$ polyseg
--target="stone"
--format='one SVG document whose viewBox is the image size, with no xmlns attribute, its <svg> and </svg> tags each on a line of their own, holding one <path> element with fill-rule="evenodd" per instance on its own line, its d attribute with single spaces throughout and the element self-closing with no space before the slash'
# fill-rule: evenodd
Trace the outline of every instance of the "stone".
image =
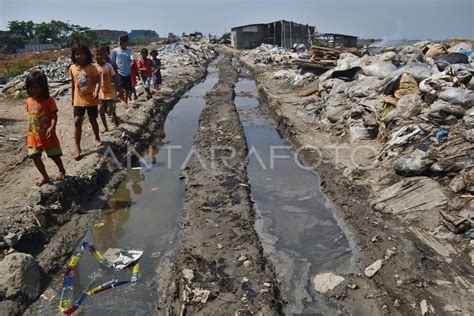
<svg viewBox="0 0 474 316">
<path fill-rule="evenodd" d="M 189 282 L 191 282 L 192 281 L 194 277 L 194 273 L 192 269 L 183 269 L 183 275 L 185 279 Z"/>
<path fill-rule="evenodd" d="M 383 264 L 384 261 L 381 259 L 379 259 L 372 264 L 367 267 L 366 266 L 365 272 L 364 272 L 366 276 L 370 278 L 374 276 L 381 268 Z"/>
<path fill-rule="evenodd" d="M 0 297 L 3 297 L 7 299 L 13 299 L 19 296 L 25 296 L 32 300 L 37 298 L 40 293 L 40 268 L 37 262 L 31 255 L 22 253 L 15 253 L 8 254 L 0 263 Z"/>
<path fill-rule="evenodd" d="M 422 300 L 420 303 L 421 314 L 422 316 L 427 315 L 430 313 L 434 314 L 434 310 L 433 306 L 426 301 L 427 300 Z"/>
<path fill-rule="evenodd" d="M 17 234 L 15 234 L 10 232 L 5 236 L 3 238 L 5 243 L 10 247 L 12 247 L 16 245 L 17 244 L 19 239 Z"/>
<path fill-rule="evenodd" d="M 193 289 L 192 292 L 194 295 L 192 301 L 195 302 L 199 302 L 204 304 L 207 303 L 208 297 L 209 299 L 210 291 L 208 290 L 203 289 L 199 288 L 195 288 L 197 289 Z"/>
<path fill-rule="evenodd" d="M 336 275 L 332 273 L 320 273 L 322 274 L 317 274 L 313 279 L 312 281 L 314 290 L 318 293 L 324 294 L 334 289 L 335 288 L 345 280 L 345 278 L 341 276 Z"/>
</svg>

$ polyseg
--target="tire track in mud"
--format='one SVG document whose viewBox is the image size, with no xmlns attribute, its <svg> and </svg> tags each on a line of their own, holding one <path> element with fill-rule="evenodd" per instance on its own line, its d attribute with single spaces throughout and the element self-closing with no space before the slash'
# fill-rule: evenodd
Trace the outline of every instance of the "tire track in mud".
<svg viewBox="0 0 474 316">
<path fill-rule="evenodd" d="M 206 106 L 200 116 L 198 131 L 194 139 L 193 160 L 185 171 L 187 178 L 185 198 L 185 212 L 181 224 L 181 248 L 176 262 L 174 274 L 169 288 L 168 303 L 172 315 L 200 314 L 265 315 L 281 313 L 281 304 L 273 266 L 264 258 L 262 247 L 254 228 L 255 212 L 250 196 L 250 191 L 245 166 L 247 150 L 242 127 L 234 103 L 234 86 L 238 78 L 238 72 L 232 65 L 232 54 L 227 54 L 218 64 L 220 75 L 218 84 L 206 94 Z"/>
</svg>

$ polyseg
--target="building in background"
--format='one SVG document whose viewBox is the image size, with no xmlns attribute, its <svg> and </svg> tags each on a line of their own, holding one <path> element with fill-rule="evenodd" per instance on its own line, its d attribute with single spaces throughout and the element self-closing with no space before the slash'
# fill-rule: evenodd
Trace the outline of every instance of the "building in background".
<svg viewBox="0 0 474 316">
<path fill-rule="evenodd" d="M 245 49 L 252 49 L 261 45 L 262 43 L 274 45 L 286 48 L 292 48 L 294 44 L 303 44 L 308 47 L 311 46 L 312 40 L 316 27 L 297 23 L 290 21 L 281 20 L 276 22 L 259 24 L 253 24 L 231 28 L 231 44 L 234 48 Z"/>
<path fill-rule="evenodd" d="M 348 48 L 353 47 L 357 47 L 357 43 L 358 37 L 347 35 L 331 33 L 325 33 L 317 35 L 315 39 L 318 45 L 329 47 L 344 47 Z"/>
<path fill-rule="evenodd" d="M 160 37 L 159 36 L 156 31 L 150 30 L 131 30 L 128 34 L 128 35 L 130 39 L 134 39 L 138 37 L 156 38 Z"/>
<path fill-rule="evenodd" d="M 96 30 L 96 31 L 99 36 L 108 40 L 114 41 L 118 41 L 118 38 L 123 35 L 127 35 L 128 33 L 125 31 L 117 30 L 101 29 Z"/>
</svg>

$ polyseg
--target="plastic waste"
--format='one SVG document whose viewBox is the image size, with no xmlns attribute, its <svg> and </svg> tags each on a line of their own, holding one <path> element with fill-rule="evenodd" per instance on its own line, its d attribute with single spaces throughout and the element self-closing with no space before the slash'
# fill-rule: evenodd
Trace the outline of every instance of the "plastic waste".
<svg viewBox="0 0 474 316">
<path fill-rule="evenodd" d="M 441 130 L 437 132 L 436 131 L 435 138 L 439 140 L 440 139 L 447 137 L 449 135 L 449 131 L 447 130 Z"/>
<path fill-rule="evenodd" d="M 354 67 L 342 70 L 337 70 L 332 73 L 331 77 L 334 78 L 340 79 L 346 81 L 352 81 L 356 79 L 357 79 L 358 75 L 362 73 L 362 68 L 357 66 L 358 67 Z"/>
<path fill-rule="evenodd" d="M 336 70 L 345 70 L 356 67 L 360 67 L 362 66 L 362 62 L 360 58 L 355 55 L 351 53 L 341 53 L 337 62 Z"/>
<path fill-rule="evenodd" d="M 445 54 L 435 57 L 435 62 L 439 70 L 442 71 L 448 66 L 452 64 L 466 64 L 469 62 L 469 58 L 465 54 L 455 53 L 447 53 L 449 54 Z"/>
<path fill-rule="evenodd" d="M 439 97 L 442 100 L 452 104 L 464 106 L 467 109 L 474 106 L 474 91 L 466 90 L 467 89 L 456 88 L 452 87 L 454 88 L 449 88 L 440 92 Z"/>
<path fill-rule="evenodd" d="M 448 51 L 450 53 L 457 53 L 472 52 L 472 45 L 468 43 L 464 42 L 460 43 L 459 43 L 454 46 L 449 48 Z"/>
<path fill-rule="evenodd" d="M 426 174 L 429 170 L 434 161 L 427 153 L 419 149 L 415 149 L 409 156 L 404 156 L 398 159 L 394 163 L 394 168 L 397 174 L 405 176 L 418 176 Z"/>
<path fill-rule="evenodd" d="M 376 76 L 380 78 L 384 78 L 388 76 L 393 72 L 397 70 L 397 67 L 392 63 L 388 61 L 380 61 L 371 64 L 362 68 L 364 73 L 368 76 Z"/>
<path fill-rule="evenodd" d="M 443 54 L 446 53 L 447 49 L 445 45 L 443 44 L 438 43 L 430 46 L 425 54 L 426 57 L 435 57 Z"/>
</svg>

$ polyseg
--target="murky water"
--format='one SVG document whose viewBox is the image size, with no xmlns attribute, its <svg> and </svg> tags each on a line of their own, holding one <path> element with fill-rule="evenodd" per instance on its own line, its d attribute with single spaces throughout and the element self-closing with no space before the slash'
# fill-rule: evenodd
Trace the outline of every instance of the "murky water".
<svg viewBox="0 0 474 316">
<path fill-rule="evenodd" d="M 235 87 L 236 95 L 235 101 L 244 130 L 250 156 L 247 168 L 252 194 L 259 217 L 256 223 L 256 228 L 262 242 L 265 254 L 275 264 L 282 293 L 288 302 L 283 312 L 288 315 L 323 315 L 344 313 L 340 307 L 327 303 L 315 293 L 312 287 L 312 279 L 315 274 L 323 272 L 348 273 L 357 271 L 357 263 L 360 257 L 353 243 L 344 228 L 331 211 L 331 206 L 320 190 L 319 179 L 310 171 L 302 169 L 302 165 L 297 159 L 278 133 L 270 116 L 255 98 L 248 97 L 248 92 L 254 91 L 256 87 L 253 80 L 241 78 Z"/>
<path fill-rule="evenodd" d="M 205 105 L 204 94 L 218 82 L 217 59 L 210 64 L 206 80 L 198 84 L 183 96 L 168 116 L 163 130 L 158 132 L 162 135 L 145 151 L 143 161 L 130 170 L 114 196 L 108 202 L 108 206 L 103 210 L 86 239 L 94 244 L 102 253 L 111 248 L 139 249 L 144 251 L 140 264 L 140 280 L 135 284 L 129 285 L 101 293 L 87 299 L 78 313 L 84 315 L 143 315 L 164 314 L 164 290 L 168 283 L 171 269 L 179 247 L 178 224 L 181 217 L 184 198 L 184 184 L 180 177 L 183 164 L 187 159 L 192 146 L 194 133 L 197 129 L 199 116 Z M 76 298 L 85 290 L 111 279 L 113 275 L 101 267 L 88 251 L 85 251 L 76 270 L 74 289 Z M 29 309 L 33 314 L 52 315 L 57 313 L 58 296 L 50 302 L 41 298 Z M 59 294 L 62 284 L 62 275 L 58 275 L 50 286 Z M 122 278 L 131 277 L 126 272 L 122 272 Z"/>
</svg>

